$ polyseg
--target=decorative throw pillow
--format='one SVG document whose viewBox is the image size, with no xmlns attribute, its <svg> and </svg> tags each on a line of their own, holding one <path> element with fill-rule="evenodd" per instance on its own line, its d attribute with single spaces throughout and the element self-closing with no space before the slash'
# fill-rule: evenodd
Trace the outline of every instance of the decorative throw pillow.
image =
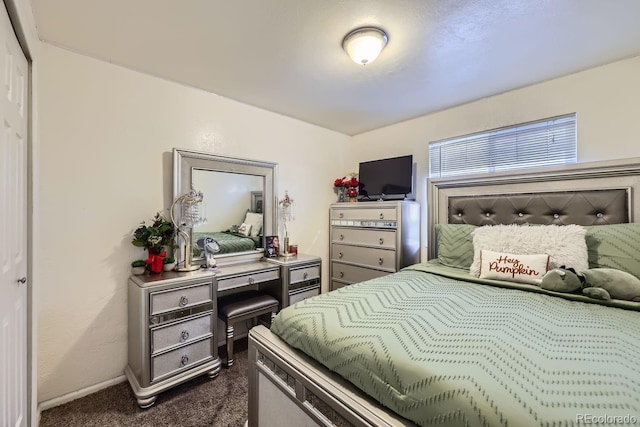
<svg viewBox="0 0 640 427">
<path fill-rule="evenodd" d="M 518 225 L 479 226 L 473 233 L 474 259 L 470 269 L 471 274 L 478 277 L 480 273 L 481 249 L 514 254 L 546 254 L 550 256 L 549 268 L 570 267 L 579 272 L 589 268 L 585 238 L 586 231 L 584 227 L 576 225 L 542 225 L 538 226 Z"/>
<path fill-rule="evenodd" d="M 481 257 L 480 278 L 494 279 L 519 282 L 539 285 L 543 277 L 548 270 L 550 256 L 546 254 L 521 255 L 495 252 L 487 250 L 481 250 Z"/>
<path fill-rule="evenodd" d="M 263 215 L 259 213 L 247 212 L 244 222 L 246 224 L 251 225 L 251 229 L 250 236 L 255 237 L 259 236 L 262 230 L 263 220 Z"/>
<path fill-rule="evenodd" d="M 464 224 L 436 224 L 435 228 L 437 245 L 438 260 L 440 264 L 452 267 L 469 269 L 473 261 L 474 252 L 472 232 L 478 227 L 474 225 Z"/>
<path fill-rule="evenodd" d="M 621 224 L 599 225 L 586 227 L 586 234 L 585 238 L 588 252 L 588 259 L 590 268 L 611 268 L 624 271 L 640 279 L 640 223 L 625 223 Z"/>
<path fill-rule="evenodd" d="M 252 225 L 250 224 L 242 223 L 238 229 L 238 233 L 241 234 L 245 236 L 249 236 L 252 228 Z"/>
</svg>

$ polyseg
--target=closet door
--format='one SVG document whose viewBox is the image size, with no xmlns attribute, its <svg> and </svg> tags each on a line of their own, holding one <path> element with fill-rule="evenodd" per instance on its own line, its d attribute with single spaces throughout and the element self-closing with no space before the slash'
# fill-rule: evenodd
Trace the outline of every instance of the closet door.
<svg viewBox="0 0 640 427">
<path fill-rule="evenodd" d="M 0 8 L 0 86 L 0 292 L 0 426 L 27 426 L 27 421 L 27 285 L 27 137 L 28 64 L 15 35 L 4 4 Z"/>
</svg>

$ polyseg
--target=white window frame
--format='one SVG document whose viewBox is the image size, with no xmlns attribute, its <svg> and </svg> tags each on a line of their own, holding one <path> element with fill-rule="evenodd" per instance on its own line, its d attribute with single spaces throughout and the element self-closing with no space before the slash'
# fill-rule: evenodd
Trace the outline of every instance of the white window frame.
<svg viewBox="0 0 640 427">
<path fill-rule="evenodd" d="M 557 166 L 577 163 L 577 113 L 563 115 L 544 119 L 432 142 L 429 143 L 429 178 L 443 178 L 456 176 L 552 166 Z"/>
</svg>

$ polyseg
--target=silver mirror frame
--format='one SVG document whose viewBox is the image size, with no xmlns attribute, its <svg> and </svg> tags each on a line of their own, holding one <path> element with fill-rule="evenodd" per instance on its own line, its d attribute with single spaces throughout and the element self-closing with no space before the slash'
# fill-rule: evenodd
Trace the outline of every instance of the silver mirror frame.
<svg viewBox="0 0 640 427">
<path fill-rule="evenodd" d="M 263 197 L 263 236 L 274 235 L 277 231 L 277 190 L 276 186 L 277 178 L 277 163 L 260 161 L 219 155 L 203 152 L 173 148 L 173 196 L 174 200 L 191 190 L 192 180 L 192 173 L 194 169 L 262 176 L 264 180 Z M 263 257 L 263 250 L 256 249 L 251 251 L 217 255 L 218 265 L 249 261 Z M 178 240 L 179 249 L 175 252 L 177 262 L 184 252 L 184 242 Z M 207 195 L 203 194 L 209 209 L 220 208 L 206 199 Z M 194 257 L 194 260 L 204 260 L 204 257 Z"/>
</svg>

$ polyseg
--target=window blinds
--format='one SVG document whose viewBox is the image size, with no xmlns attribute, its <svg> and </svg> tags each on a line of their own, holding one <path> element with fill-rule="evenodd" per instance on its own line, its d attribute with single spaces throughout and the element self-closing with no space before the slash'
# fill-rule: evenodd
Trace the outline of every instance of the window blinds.
<svg viewBox="0 0 640 427">
<path fill-rule="evenodd" d="M 429 174 L 431 178 L 483 173 L 577 163 L 576 113 L 571 114 L 454 138 L 432 142 L 429 146 Z"/>
</svg>

